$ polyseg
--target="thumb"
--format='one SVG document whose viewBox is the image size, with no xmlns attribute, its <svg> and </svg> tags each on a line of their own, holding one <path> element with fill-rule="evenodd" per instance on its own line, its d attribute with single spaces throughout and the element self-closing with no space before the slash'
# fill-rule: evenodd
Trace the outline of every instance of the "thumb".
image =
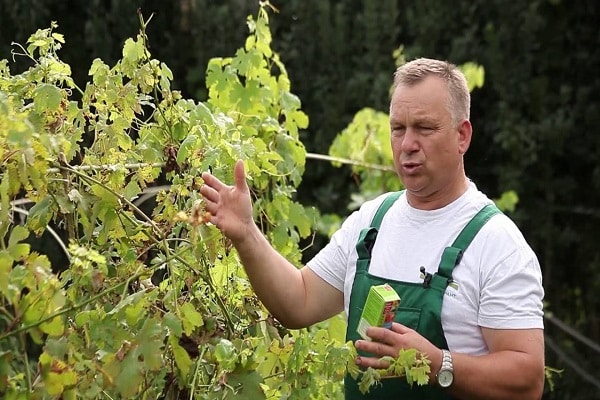
<svg viewBox="0 0 600 400">
<path fill-rule="evenodd" d="M 249 192 L 248 186 L 246 181 L 246 177 L 243 160 L 238 159 L 235 165 L 234 172 L 234 177 L 235 187 L 239 190 L 243 192 Z"/>
</svg>

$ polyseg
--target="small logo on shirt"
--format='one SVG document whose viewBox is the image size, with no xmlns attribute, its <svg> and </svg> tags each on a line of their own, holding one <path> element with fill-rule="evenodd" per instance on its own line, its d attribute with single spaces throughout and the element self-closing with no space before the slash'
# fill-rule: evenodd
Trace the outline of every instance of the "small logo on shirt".
<svg viewBox="0 0 600 400">
<path fill-rule="evenodd" d="M 457 298 L 459 286 L 457 282 L 450 280 L 444 294 L 449 297 L 454 299 Z"/>
</svg>

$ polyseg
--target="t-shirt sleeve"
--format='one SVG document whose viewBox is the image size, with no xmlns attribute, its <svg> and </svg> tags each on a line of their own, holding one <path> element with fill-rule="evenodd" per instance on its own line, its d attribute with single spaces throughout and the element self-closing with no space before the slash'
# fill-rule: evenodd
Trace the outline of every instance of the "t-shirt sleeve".
<svg viewBox="0 0 600 400">
<path fill-rule="evenodd" d="M 345 235 L 348 233 L 342 228 L 334 233 L 329 243 L 312 259 L 305 265 L 309 268 L 325 281 L 337 289 L 343 292 L 346 272 L 346 266 L 349 258 Z"/>
<path fill-rule="evenodd" d="M 538 258 L 523 238 L 508 238 L 514 242 L 513 250 L 506 255 L 480 276 L 481 286 L 478 322 L 480 326 L 495 329 L 531 329 L 538 328 L 543 329 L 543 302 L 544 292 L 542 284 L 542 276 Z"/>
<path fill-rule="evenodd" d="M 382 195 L 375 199 L 365 202 L 358 211 L 353 212 L 343 223 L 339 230 L 335 232 L 330 241 L 318 254 L 305 265 L 331 285 L 341 291 L 344 291 L 344 285 L 350 264 L 355 263 L 356 255 L 356 243 L 360 234 L 360 230 L 368 226 L 377 208 L 383 200 L 386 195 Z"/>
</svg>

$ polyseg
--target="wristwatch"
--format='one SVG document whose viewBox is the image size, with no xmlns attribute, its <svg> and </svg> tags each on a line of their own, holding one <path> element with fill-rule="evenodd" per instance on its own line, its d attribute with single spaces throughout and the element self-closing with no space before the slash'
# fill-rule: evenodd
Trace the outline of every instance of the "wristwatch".
<svg viewBox="0 0 600 400">
<path fill-rule="evenodd" d="M 449 350 L 442 349 L 442 364 L 440 369 L 436 376 L 437 381 L 440 387 L 447 388 L 451 386 L 454 378 L 452 356 Z"/>
</svg>

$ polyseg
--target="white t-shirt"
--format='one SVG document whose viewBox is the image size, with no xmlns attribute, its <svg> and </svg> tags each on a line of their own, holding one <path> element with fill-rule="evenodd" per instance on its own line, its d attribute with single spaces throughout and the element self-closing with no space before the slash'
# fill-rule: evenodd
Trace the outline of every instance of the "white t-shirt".
<svg viewBox="0 0 600 400">
<path fill-rule="evenodd" d="M 449 286 L 446 291 L 442 307 L 442 326 L 450 350 L 473 355 L 485 354 L 489 352 L 482 336 L 480 327 L 500 329 L 520 329 L 543 328 L 543 315 L 542 300 L 544 295 L 540 266 L 536 256 L 515 224 L 505 214 L 494 215 L 482 228 L 465 251 L 460 263 L 453 269 L 453 278 L 459 289 Z M 480 209 L 492 202 L 471 183 L 468 191 L 452 203 L 440 209 L 428 211 L 411 208 L 404 194 L 390 207 L 383 220 L 373 250 L 369 272 L 373 275 L 398 281 L 421 282 L 420 267 L 424 266 L 427 272 L 433 273 L 437 270 L 444 248 L 451 245 L 462 229 Z M 344 308 L 348 314 L 350 294 L 355 275 L 357 255 L 356 245 L 361 229 L 369 226 L 374 215 L 387 194 L 363 204 L 359 210 L 351 214 L 333 236 L 329 243 L 306 265 L 327 282 L 344 293 Z"/>
</svg>

